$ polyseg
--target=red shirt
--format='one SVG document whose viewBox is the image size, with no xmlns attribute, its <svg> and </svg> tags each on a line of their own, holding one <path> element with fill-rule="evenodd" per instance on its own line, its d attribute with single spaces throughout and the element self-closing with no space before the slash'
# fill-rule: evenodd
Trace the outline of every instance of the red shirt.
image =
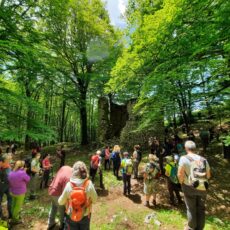
<svg viewBox="0 0 230 230">
<path fill-rule="evenodd" d="M 64 166 L 60 168 L 52 182 L 50 186 L 48 191 L 49 195 L 54 196 L 61 196 L 62 193 L 66 185 L 69 181 L 71 176 L 72 176 L 72 171 L 73 171 L 71 167 L 67 166 Z"/>
<path fill-rule="evenodd" d="M 51 168 L 51 164 L 49 159 L 47 158 L 46 158 L 42 161 L 42 165 L 43 169 L 48 170 Z"/>
</svg>

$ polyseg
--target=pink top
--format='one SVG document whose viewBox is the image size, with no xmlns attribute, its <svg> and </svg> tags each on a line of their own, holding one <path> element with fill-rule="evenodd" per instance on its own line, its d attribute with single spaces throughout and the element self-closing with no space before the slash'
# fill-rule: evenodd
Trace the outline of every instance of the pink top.
<svg viewBox="0 0 230 230">
<path fill-rule="evenodd" d="M 109 149 L 105 149 L 105 158 L 107 161 L 110 157 L 110 153 Z"/>
<path fill-rule="evenodd" d="M 50 186 L 48 191 L 49 195 L 54 196 L 61 196 L 62 193 L 66 185 L 70 180 L 70 178 L 72 175 L 72 168 L 68 166 L 64 166 L 60 168 L 52 182 Z"/>
</svg>

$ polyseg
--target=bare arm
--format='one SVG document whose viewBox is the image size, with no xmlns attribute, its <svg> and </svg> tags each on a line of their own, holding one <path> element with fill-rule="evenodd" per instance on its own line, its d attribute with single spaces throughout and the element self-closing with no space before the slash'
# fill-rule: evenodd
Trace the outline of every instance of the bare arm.
<svg viewBox="0 0 230 230">
<path fill-rule="evenodd" d="M 183 166 L 179 166 L 178 170 L 178 174 L 177 174 L 180 184 L 183 184 L 184 180 L 185 172 L 185 170 Z"/>
</svg>

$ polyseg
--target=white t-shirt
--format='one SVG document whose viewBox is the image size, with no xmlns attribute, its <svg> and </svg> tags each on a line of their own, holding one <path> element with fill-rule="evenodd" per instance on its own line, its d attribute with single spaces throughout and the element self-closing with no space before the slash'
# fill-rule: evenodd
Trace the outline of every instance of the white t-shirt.
<svg viewBox="0 0 230 230">
<path fill-rule="evenodd" d="M 202 157 L 196 154 L 187 154 L 189 155 L 182 156 L 179 161 L 179 167 L 183 167 L 185 170 L 184 184 L 189 185 L 190 185 L 188 181 L 188 177 L 190 176 L 191 170 L 191 161 L 185 156 L 188 156 L 193 159 L 193 160 L 198 161 L 201 159 L 202 159 Z M 208 172 L 210 169 L 210 167 L 206 159 L 206 171 Z"/>
</svg>

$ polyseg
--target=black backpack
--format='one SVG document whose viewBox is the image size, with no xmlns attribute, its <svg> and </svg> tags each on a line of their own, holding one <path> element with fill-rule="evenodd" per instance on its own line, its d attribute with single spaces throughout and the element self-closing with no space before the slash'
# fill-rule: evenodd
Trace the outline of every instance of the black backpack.
<svg viewBox="0 0 230 230">
<path fill-rule="evenodd" d="M 101 152 L 101 155 L 100 155 L 103 159 L 105 156 L 105 150 L 104 148 Z"/>
</svg>

